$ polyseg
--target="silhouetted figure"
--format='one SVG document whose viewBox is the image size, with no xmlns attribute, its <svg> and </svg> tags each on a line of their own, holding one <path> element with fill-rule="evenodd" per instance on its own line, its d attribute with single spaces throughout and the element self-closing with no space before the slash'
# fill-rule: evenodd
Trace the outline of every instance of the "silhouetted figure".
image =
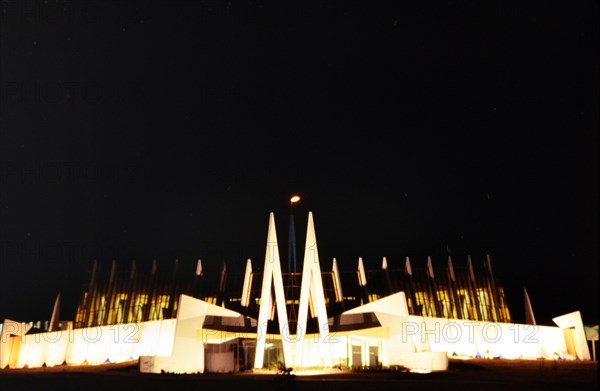
<svg viewBox="0 0 600 391">
<path fill-rule="evenodd" d="M 287 375 L 291 375 L 291 372 L 293 368 L 289 367 L 286 367 L 284 363 L 280 361 L 280 362 L 277 363 L 277 374 Z"/>
</svg>

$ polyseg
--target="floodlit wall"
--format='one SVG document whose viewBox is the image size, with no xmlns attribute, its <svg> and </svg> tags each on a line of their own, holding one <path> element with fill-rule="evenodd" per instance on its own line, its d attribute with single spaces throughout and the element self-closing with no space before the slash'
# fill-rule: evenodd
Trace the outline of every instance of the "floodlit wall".
<svg viewBox="0 0 600 391">
<path fill-rule="evenodd" d="M 27 333 L 31 328 L 31 326 L 23 323 L 14 321 L 9 319 L 5 319 L 0 332 L 0 370 L 10 365 L 16 365 L 17 358 L 21 344 L 21 337 Z"/>
<path fill-rule="evenodd" d="M 20 368 L 27 367 L 40 367 L 44 365 L 49 366 L 61 365 L 65 360 L 66 353 L 69 338 L 68 331 L 59 331 L 29 335 L 24 335 L 22 338 L 16 367 Z"/>
<path fill-rule="evenodd" d="M 402 323 L 401 337 L 406 340 L 412 339 L 416 351 L 444 351 L 450 356 L 460 356 L 490 358 L 527 358 L 531 359 L 544 358 L 549 359 L 564 355 L 566 348 L 562 330 L 557 327 L 518 324 L 510 323 L 502 323 L 410 316 L 407 323 Z"/>
<path fill-rule="evenodd" d="M 383 340 L 381 356 L 382 365 L 388 366 L 397 365 L 401 365 L 407 367 L 411 367 L 405 364 L 406 359 L 416 351 L 415 345 L 412 340 L 413 339 L 406 338 L 406 334 L 403 331 L 402 325 L 409 321 L 409 317 L 382 313 L 376 315 L 382 325 L 386 325 L 389 331 L 389 339 Z"/>
<path fill-rule="evenodd" d="M 383 366 L 400 365 L 416 369 L 433 369 L 431 368 L 420 368 L 422 362 L 427 363 L 429 358 L 443 367 L 443 359 L 434 354 L 442 352 L 447 356 L 457 356 L 495 358 L 528 358 L 532 359 L 543 358 L 551 359 L 564 356 L 568 353 L 562 328 L 556 327 L 466 320 L 417 316 L 408 315 L 406 307 L 406 298 L 403 292 L 400 292 L 345 312 L 345 314 L 374 313 L 384 329 L 388 329 L 389 337 L 381 338 L 375 335 L 370 338 L 381 339 L 381 362 Z M 579 325 L 580 317 L 577 312 L 568 316 L 556 318 L 557 320 L 568 319 L 565 323 L 572 327 Z M 580 346 L 583 338 L 576 338 Z"/>
<path fill-rule="evenodd" d="M 560 327 L 526 325 L 416 316 L 408 315 L 405 293 L 400 292 L 348 311 L 343 314 L 374 313 L 381 326 L 367 329 L 328 334 L 324 337 L 319 334 L 308 335 L 302 340 L 290 341 L 292 345 L 302 343 L 302 348 L 292 350 L 302 356 L 294 357 L 297 368 L 326 367 L 332 365 L 367 366 L 378 365 L 389 366 L 400 365 L 410 369 L 446 370 L 449 356 L 496 358 L 541 358 L 552 359 L 568 356 L 569 352 L 564 333 L 571 335 L 573 348 L 582 359 L 587 359 L 578 334 L 581 318 L 578 312 L 555 318 Z M 232 361 L 228 354 L 212 354 L 205 363 L 204 343 L 224 343 L 223 335 L 216 341 L 208 340 L 222 332 L 203 329 L 205 316 L 240 317 L 239 313 L 181 294 L 177 319 L 30 334 L 17 322 L 5 324 L 2 335 L 0 358 L 5 366 L 20 368 L 63 365 L 96 365 L 110 362 L 115 363 L 139 359 L 141 372 L 202 373 L 206 370 L 221 372 L 232 372 Z"/>
<path fill-rule="evenodd" d="M 332 363 L 334 366 L 337 365 L 345 366 L 348 365 L 348 345 L 349 341 L 347 335 L 336 335 L 334 332 L 331 337 L 330 350 Z"/>
<path fill-rule="evenodd" d="M 576 311 L 557 317 L 553 318 L 553 321 L 561 327 L 569 336 L 568 338 L 573 341 L 573 353 L 581 359 L 590 360 L 590 354 L 585 331 L 580 312 Z"/>
<path fill-rule="evenodd" d="M 294 362 L 300 364 L 296 367 L 302 367 L 306 368 L 315 367 L 328 367 L 335 364 L 345 357 L 345 340 L 341 340 L 333 334 L 329 334 L 324 337 L 319 334 L 308 334 L 301 338 L 294 336 L 289 338 L 294 351 Z M 298 349 L 300 344 L 302 344 L 302 349 Z M 296 357 L 296 355 L 301 355 L 301 357 Z"/>
<path fill-rule="evenodd" d="M 156 354 L 142 357 L 140 361 L 140 371 L 148 373 L 203 373 L 205 369 L 204 342 L 198 335 L 202 335 L 202 329 L 206 315 L 229 317 L 240 317 L 239 313 L 220 307 L 186 295 L 180 295 L 177 315 L 173 349 L 172 354 L 164 355 Z"/>
<path fill-rule="evenodd" d="M 70 365 L 97 365 L 105 363 L 116 363 L 143 358 L 143 368 L 147 372 L 200 373 L 204 372 L 204 340 L 198 336 L 207 315 L 229 317 L 240 317 L 239 313 L 184 295 L 180 295 L 177 318 L 173 319 L 68 330 L 31 334 L 27 334 L 23 324 L 16 322 L 4 324 L 0 355 L 4 366 L 8 366 L 12 356 L 17 355 L 11 367 L 22 368 L 48 367 L 65 364 Z M 219 357 L 222 362 L 214 364 L 221 370 L 231 369 L 225 363 L 227 357 Z"/>
<path fill-rule="evenodd" d="M 382 366 L 394 366 L 399 365 L 411 369 L 431 371 L 442 371 L 448 369 L 448 355 L 442 350 L 430 349 L 427 342 L 427 335 L 422 343 L 418 344 L 407 329 L 418 328 L 411 316 L 409 316 L 405 292 L 399 292 L 345 312 L 345 314 L 355 314 L 372 312 L 376 315 L 383 329 L 387 331 L 388 336 L 381 339 L 380 360 Z M 369 344 L 364 344 L 364 351 L 361 356 L 369 355 Z"/>
<path fill-rule="evenodd" d="M 19 349 L 15 367 L 20 368 L 32 368 L 45 366 L 50 367 L 63 364 L 72 365 L 96 365 L 110 362 L 115 363 L 138 359 L 141 354 L 160 355 L 170 355 L 173 348 L 175 325 L 175 319 L 167 320 L 99 327 L 22 335 L 19 347 L 13 345 L 11 349 Z"/>
</svg>

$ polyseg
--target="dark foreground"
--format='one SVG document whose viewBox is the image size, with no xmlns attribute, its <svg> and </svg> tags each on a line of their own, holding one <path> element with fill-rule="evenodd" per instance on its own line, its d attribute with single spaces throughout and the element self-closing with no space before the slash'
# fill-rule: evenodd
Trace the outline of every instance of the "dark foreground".
<svg viewBox="0 0 600 391">
<path fill-rule="evenodd" d="M 108 365 L 97 367 L 64 367 L 12 370 L 0 370 L 0 390 L 48 390 L 52 389 L 69 390 L 214 390 L 220 391 L 234 389 L 239 391 L 254 390 L 308 390 L 313 391 L 341 389 L 346 390 L 376 391 L 405 389 L 414 390 L 438 390 L 442 389 L 485 390 L 597 390 L 598 362 L 528 360 L 451 360 L 448 372 L 421 374 L 398 371 L 345 371 L 310 376 L 245 373 L 225 375 L 209 374 L 200 375 L 140 374 L 135 364 Z"/>
</svg>

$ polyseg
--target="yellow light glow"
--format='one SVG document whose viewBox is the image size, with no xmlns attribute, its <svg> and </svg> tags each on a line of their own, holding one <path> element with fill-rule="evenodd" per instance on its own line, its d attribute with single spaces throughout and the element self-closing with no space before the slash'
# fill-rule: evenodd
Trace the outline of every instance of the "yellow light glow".
<svg viewBox="0 0 600 391">
<path fill-rule="evenodd" d="M 425 369 L 420 369 L 416 368 L 414 369 L 410 369 L 409 372 L 414 373 L 423 374 L 427 374 L 432 372 L 431 370 Z"/>
<path fill-rule="evenodd" d="M 297 195 L 293 195 L 290 199 L 290 203 L 294 204 L 295 203 L 299 202 L 301 198 Z"/>
</svg>

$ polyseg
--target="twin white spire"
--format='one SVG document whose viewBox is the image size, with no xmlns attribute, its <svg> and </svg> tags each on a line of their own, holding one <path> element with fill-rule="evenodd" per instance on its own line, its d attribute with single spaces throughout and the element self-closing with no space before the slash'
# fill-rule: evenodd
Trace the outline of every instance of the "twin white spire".
<svg viewBox="0 0 600 391">
<path fill-rule="evenodd" d="M 305 247 L 296 336 L 290 335 L 279 254 L 275 227 L 274 214 L 270 214 L 261 296 L 261 302 L 258 319 L 257 340 L 255 359 L 255 368 L 262 368 L 268 320 L 273 308 L 273 298 L 271 292 L 272 285 L 275 293 L 275 302 L 277 311 L 285 365 L 302 366 L 304 338 L 306 334 L 308 316 L 309 300 L 318 319 L 320 337 L 320 341 L 326 342 L 329 334 L 323 287 L 312 212 L 309 212 Z M 325 342 L 323 349 L 319 349 L 322 354 L 321 358 L 325 366 L 331 366 L 331 358 L 329 347 Z"/>
</svg>

